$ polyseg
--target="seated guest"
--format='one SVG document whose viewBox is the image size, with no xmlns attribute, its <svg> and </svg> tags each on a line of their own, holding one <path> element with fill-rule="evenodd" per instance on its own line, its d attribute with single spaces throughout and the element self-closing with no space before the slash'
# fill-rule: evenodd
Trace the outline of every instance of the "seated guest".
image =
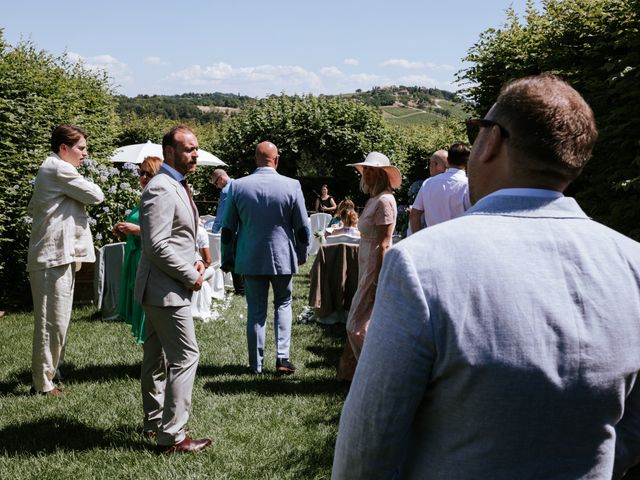
<svg viewBox="0 0 640 480">
<path fill-rule="evenodd" d="M 343 209 L 341 212 L 341 221 L 342 227 L 338 227 L 327 231 L 326 236 L 343 234 L 355 236 L 360 237 L 360 233 L 357 227 L 358 221 L 358 217 L 357 213 L 354 209 L 350 208 L 351 209 Z"/>
<path fill-rule="evenodd" d="M 118 299 L 118 314 L 131 327 L 134 338 L 138 344 L 144 344 L 144 326 L 145 316 L 141 306 L 134 298 L 134 287 L 139 262 L 142 250 L 139 221 L 139 206 L 135 206 L 133 210 L 128 214 L 124 222 L 117 223 L 113 229 L 113 233 L 120 239 L 126 239 Z M 159 171 L 162 161 L 159 157 L 149 156 L 144 159 L 139 168 L 139 179 L 141 190 L 145 188 L 150 179 Z"/>
<path fill-rule="evenodd" d="M 348 199 L 344 199 L 339 203 L 337 208 L 333 217 L 329 223 L 328 227 L 332 227 L 341 226 L 341 214 L 344 209 L 354 209 L 355 211 L 355 206 L 352 200 Z"/>
</svg>

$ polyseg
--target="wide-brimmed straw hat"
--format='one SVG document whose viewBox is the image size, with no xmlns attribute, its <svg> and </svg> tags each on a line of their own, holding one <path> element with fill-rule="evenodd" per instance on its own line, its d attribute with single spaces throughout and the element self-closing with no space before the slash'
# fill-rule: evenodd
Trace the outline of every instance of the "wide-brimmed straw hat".
<svg viewBox="0 0 640 480">
<path fill-rule="evenodd" d="M 368 154 L 366 158 L 363 162 L 353 164 L 349 164 L 346 166 L 354 166 L 362 175 L 363 167 L 382 168 L 388 176 L 391 188 L 395 189 L 400 187 L 401 183 L 401 174 L 398 168 L 390 164 L 390 161 L 386 155 L 375 151 Z"/>
</svg>

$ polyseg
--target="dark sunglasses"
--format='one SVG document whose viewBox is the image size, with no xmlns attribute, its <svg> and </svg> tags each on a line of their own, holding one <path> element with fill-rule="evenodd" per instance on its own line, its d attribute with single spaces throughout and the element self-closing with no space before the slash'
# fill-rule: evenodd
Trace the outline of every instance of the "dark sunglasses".
<svg viewBox="0 0 640 480">
<path fill-rule="evenodd" d="M 481 128 L 486 128 L 496 126 L 498 127 L 503 138 L 508 138 L 509 134 L 507 130 L 498 123 L 492 120 L 486 119 L 470 119 L 465 122 L 467 133 L 468 138 L 471 145 L 474 143 L 479 133 Z"/>
<path fill-rule="evenodd" d="M 142 171 L 139 172 L 139 177 L 146 177 L 150 179 L 155 175 L 149 172 L 140 170 Z"/>
</svg>

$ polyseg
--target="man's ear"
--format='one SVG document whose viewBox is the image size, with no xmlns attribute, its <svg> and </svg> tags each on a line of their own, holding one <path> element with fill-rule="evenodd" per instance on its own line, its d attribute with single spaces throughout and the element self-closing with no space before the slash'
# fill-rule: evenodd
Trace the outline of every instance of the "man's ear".
<svg viewBox="0 0 640 480">
<path fill-rule="evenodd" d="M 503 139 L 499 128 L 495 127 L 489 128 L 484 137 L 478 153 L 477 159 L 484 163 L 492 162 L 499 157 L 500 151 L 503 146 Z"/>
</svg>

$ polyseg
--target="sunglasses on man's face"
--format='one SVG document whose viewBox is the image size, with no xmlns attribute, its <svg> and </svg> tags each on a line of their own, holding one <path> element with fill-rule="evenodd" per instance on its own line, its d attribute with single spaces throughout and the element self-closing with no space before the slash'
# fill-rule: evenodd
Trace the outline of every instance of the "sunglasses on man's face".
<svg viewBox="0 0 640 480">
<path fill-rule="evenodd" d="M 465 122 L 467 132 L 468 140 L 472 146 L 476 139 L 479 134 L 481 128 L 486 128 L 496 126 L 500 129 L 500 132 L 503 138 L 508 138 L 509 134 L 507 130 L 498 123 L 492 120 L 486 119 L 470 119 Z"/>
<path fill-rule="evenodd" d="M 145 171 L 141 170 L 139 173 L 139 176 L 140 178 L 145 177 L 149 179 L 150 179 L 154 176 L 152 173 Z"/>
</svg>

